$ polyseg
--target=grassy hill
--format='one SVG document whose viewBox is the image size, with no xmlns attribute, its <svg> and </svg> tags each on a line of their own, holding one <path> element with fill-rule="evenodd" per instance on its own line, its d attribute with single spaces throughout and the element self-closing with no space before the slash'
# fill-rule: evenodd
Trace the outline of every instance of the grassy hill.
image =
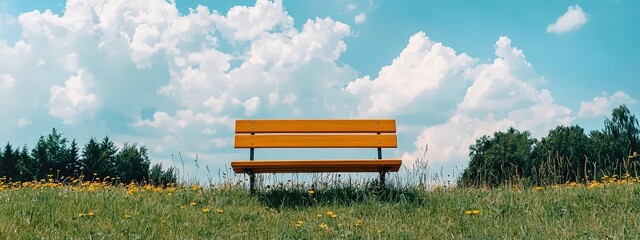
<svg viewBox="0 0 640 240">
<path fill-rule="evenodd" d="M 586 184 L 569 183 L 562 185 L 524 188 L 515 186 L 492 189 L 474 189 L 442 188 L 426 190 L 403 186 L 390 186 L 388 192 L 382 194 L 366 184 L 357 186 L 331 185 L 318 188 L 311 192 L 299 184 L 288 181 L 280 186 L 264 189 L 256 196 L 249 196 L 241 184 L 226 184 L 204 188 L 198 185 L 164 187 L 113 184 L 108 181 L 57 183 L 52 180 L 22 183 L 0 183 L 0 239 L 299 239 L 485 239 L 489 238 L 508 239 L 624 239 L 640 237 L 640 185 L 637 178 L 626 177 L 619 179 L 613 177 Z"/>
</svg>

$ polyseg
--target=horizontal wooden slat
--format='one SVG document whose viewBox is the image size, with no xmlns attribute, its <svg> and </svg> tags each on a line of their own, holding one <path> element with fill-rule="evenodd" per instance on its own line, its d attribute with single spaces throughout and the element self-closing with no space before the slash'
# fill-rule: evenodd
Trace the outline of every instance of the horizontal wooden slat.
<svg viewBox="0 0 640 240">
<path fill-rule="evenodd" d="M 397 148 L 397 139 L 395 134 L 383 135 L 243 135 L 239 134 L 235 136 L 235 148 Z"/>
<path fill-rule="evenodd" d="M 398 159 L 384 159 L 380 160 L 257 160 L 253 161 L 243 160 L 236 160 L 231 162 L 231 165 L 235 173 L 243 173 L 248 169 L 250 169 L 252 173 L 296 173 L 333 172 L 380 172 L 383 168 L 388 167 L 390 172 L 395 172 L 399 171 L 402 161 Z"/>
<path fill-rule="evenodd" d="M 369 119 L 365 120 L 355 119 L 347 119 L 345 120 L 236 120 L 236 133 L 379 133 L 396 133 L 396 124 L 394 119 Z"/>
</svg>

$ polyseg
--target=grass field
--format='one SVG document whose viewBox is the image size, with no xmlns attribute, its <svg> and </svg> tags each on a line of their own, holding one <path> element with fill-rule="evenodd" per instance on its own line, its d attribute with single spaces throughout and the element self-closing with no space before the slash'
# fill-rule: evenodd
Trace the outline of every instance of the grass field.
<svg viewBox="0 0 640 240">
<path fill-rule="evenodd" d="M 622 179 L 609 178 L 587 184 L 570 183 L 542 188 L 538 187 L 522 188 L 515 186 L 496 189 L 470 189 L 444 188 L 427 190 L 400 186 L 389 186 L 389 191 L 382 194 L 366 184 L 359 186 L 330 185 L 310 191 L 289 181 L 280 186 L 264 189 L 256 196 L 249 196 L 242 186 L 227 184 L 203 188 L 198 185 L 161 188 L 152 186 L 118 185 L 102 182 L 78 182 L 66 184 L 53 182 L 5 183 L 0 184 L 0 239 L 468 239 L 632 239 L 640 237 L 640 185 L 637 178 L 626 177 Z"/>
</svg>

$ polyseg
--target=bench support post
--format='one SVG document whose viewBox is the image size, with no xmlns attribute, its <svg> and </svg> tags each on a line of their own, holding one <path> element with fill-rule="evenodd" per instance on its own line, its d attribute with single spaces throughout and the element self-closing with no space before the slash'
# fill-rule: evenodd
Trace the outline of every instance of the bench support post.
<svg viewBox="0 0 640 240">
<path fill-rule="evenodd" d="M 250 180 L 250 195 L 254 195 L 255 193 L 255 174 L 250 170 L 252 169 L 247 169 L 246 171 L 249 176 Z M 250 148 L 250 161 L 253 161 L 254 159 L 255 152 L 255 148 Z M 255 135 L 255 133 L 251 133 L 251 135 Z"/>
<path fill-rule="evenodd" d="M 385 185 L 386 175 L 390 168 L 385 166 L 384 168 L 383 166 L 380 172 L 380 185 L 383 190 L 385 187 Z"/>
<path fill-rule="evenodd" d="M 249 175 L 250 180 L 250 184 L 249 189 L 250 195 L 254 195 L 255 193 L 255 173 L 254 175 L 251 169 L 245 169 L 245 173 Z"/>
<path fill-rule="evenodd" d="M 385 187 L 386 174 L 389 169 L 388 167 L 383 167 L 380 172 L 380 185 L 383 190 Z M 378 147 L 377 150 L 378 160 L 381 160 L 382 158 L 382 148 Z M 378 132 L 377 135 L 379 135 L 382 133 Z"/>
</svg>

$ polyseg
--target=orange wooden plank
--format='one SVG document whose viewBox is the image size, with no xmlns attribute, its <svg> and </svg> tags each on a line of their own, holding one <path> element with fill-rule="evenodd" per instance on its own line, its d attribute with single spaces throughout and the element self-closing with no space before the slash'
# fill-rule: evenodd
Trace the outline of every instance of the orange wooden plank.
<svg viewBox="0 0 640 240">
<path fill-rule="evenodd" d="M 231 165 L 235 173 L 244 173 L 246 169 L 250 169 L 254 173 L 290 173 L 335 172 L 378 172 L 387 167 L 389 168 L 388 172 L 395 172 L 399 171 L 402 161 L 398 159 L 382 159 L 380 160 L 258 160 L 254 161 L 240 160 L 232 161 Z"/>
<path fill-rule="evenodd" d="M 396 133 L 396 124 L 394 119 L 347 119 L 345 120 L 236 120 L 236 133 L 379 133 Z"/>
<path fill-rule="evenodd" d="M 397 139 L 395 134 L 375 135 L 245 135 L 239 134 L 235 136 L 235 148 L 397 148 Z"/>
</svg>

